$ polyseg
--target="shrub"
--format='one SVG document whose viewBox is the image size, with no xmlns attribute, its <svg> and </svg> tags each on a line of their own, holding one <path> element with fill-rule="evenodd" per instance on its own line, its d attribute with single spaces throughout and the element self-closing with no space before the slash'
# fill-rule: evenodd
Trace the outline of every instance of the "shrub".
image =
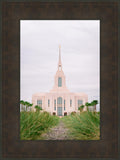
<svg viewBox="0 0 120 160">
<path fill-rule="evenodd" d="M 48 113 L 46 112 L 40 113 L 42 112 L 21 112 L 20 115 L 20 134 L 21 140 L 31 140 L 40 139 L 40 135 L 49 128 L 57 124 L 59 120 L 60 119 L 56 116 L 52 116 Z"/>
<path fill-rule="evenodd" d="M 64 123 L 65 121 L 66 126 L 70 128 L 70 134 L 72 138 L 73 136 L 73 139 L 82 140 L 99 140 L 100 138 L 100 115 L 98 113 L 92 112 L 84 112 L 80 114 L 71 115 L 63 118 Z"/>
<path fill-rule="evenodd" d="M 84 105 L 82 105 L 77 109 L 80 110 L 81 113 L 83 111 Z"/>
<path fill-rule="evenodd" d="M 41 107 L 37 105 L 35 106 L 36 112 L 40 112 L 42 109 L 42 107 Z"/>
<path fill-rule="evenodd" d="M 70 115 L 75 115 L 77 113 L 74 111 L 70 113 L 72 114 Z"/>
</svg>

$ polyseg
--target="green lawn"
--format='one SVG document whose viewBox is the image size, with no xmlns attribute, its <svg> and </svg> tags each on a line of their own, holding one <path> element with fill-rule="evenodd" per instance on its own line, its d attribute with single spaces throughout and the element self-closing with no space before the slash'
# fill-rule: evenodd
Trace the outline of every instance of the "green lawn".
<svg viewBox="0 0 120 160">
<path fill-rule="evenodd" d="M 21 112 L 20 115 L 20 136 L 21 140 L 36 140 L 40 139 L 40 135 L 48 129 L 53 126 L 57 125 L 59 121 L 59 117 L 55 116 L 51 116 L 49 113 L 45 112 L 42 113 L 38 112 Z"/>
<path fill-rule="evenodd" d="M 100 138 L 100 113 L 86 112 L 84 112 L 80 114 L 75 114 L 63 117 L 62 119 L 65 124 L 70 130 L 69 134 L 72 139 L 81 140 L 99 140 Z"/>
</svg>

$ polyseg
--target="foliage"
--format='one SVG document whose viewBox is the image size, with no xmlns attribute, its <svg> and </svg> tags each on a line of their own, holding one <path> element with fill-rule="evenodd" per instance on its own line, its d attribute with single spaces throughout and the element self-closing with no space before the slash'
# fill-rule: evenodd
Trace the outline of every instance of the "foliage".
<svg viewBox="0 0 120 160">
<path fill-rule="evenodd" d="M 75 115 L 76 114 L 75 110 L 74 112 L 71 112 L 71 115 Z"/>
<path fill-rule="evenodd" d="M 85 105 L 87 106 L 91 106 L 91 103 L 86 102 Z"/>
<path fill-rule="evenodd" d="M 91 103 L 91 106 L 94 106 L 94 111 L 96 111 L 96 106 L 98 103 L 98 101 L 97 100 L 93 100 Z"/>
<path fill-rule="evenodd" d="M 81 113 L 83 111 L 84 105 L 82 105 L 77 109 L 80 110 Z"/>
<path fill-rule="evenodd" d="M 22 99 L 20 102 L 21 106 L 21 110 L 24 111 L 25 111 L 24 102 Z"/>
<path fill-rule="evenodd" d="M 41 134 L 47 130 L 49 128 L 57 124 L 58 124 L 59 120 L 59 117 L 55 116 L 51 116 L 48 112 L 42 112 L 44 113 L 38 112 L 21 112 L 20 115 L 20 134 L 21 140 L 35 140 L 40 139 Z"/>
<path fill-rule="evenodd" d="M 70 134 L 69 132 L 71 138 L 78 140 L 99 140 L 100 138 L 100 114 L 96 112 L 97 113 L 93 112 L 82 112 L 81 114 L 77 114 L 73 116 L 74 115 L 70 115 L 62 118 L 67 127 L 70 129 Z"/>
<path fill-rule="evenodd" d="M 97 106 L 98 102 L 97 100 L 93 100 L 92 102 L 95 106 L 96 104 Z"/>
<path fill-rule="evenodd" d="M 30 103 L 26 101 L 21 100 L 20 103 L 22 105 L 22 111 L 27 111 L 28 110 L 28 108 L 31 108 L 33 104 Z M 30 110 L 32 110 L 30 109 Z"/>
<path fill-rule="evenodd" d="M 42 107 L 41 107 L 37 105 L 35 106 L 36 112 L 40 112 L 38 111 L 42 110 Z"/>
<path fill-rule="evenodd" d="M 94 100 L 90 103 L 86 102 L 85 104 L 87 107 L 87 111 L 89 107 L 90 106 L 94 106 L 94 110 L 96 111 L 96 106 L 98 103 L 98 101 L 96 100 Z"/>
<path fill-rule="evenodd" d="M 91 106 L 91 103 L 86 102 L 85 105 L 86 107 L 87 105 L 87 111 L 89 111 L 88 107 Z"/>
<path fill-rule="evenodd" d="M 42 112 L 45 114 L 49 114 L 49 112 L 45 111 Z"/>
</svg>

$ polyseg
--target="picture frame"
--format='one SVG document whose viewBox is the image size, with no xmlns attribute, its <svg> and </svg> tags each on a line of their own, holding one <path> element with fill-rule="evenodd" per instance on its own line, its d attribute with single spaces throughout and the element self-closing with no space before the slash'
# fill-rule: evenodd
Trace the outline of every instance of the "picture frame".
<svg viewBox="0 0 120 160">
<path fill-rule="evenodd" d="M 2 82 L 3 80 L 2 87 L 2 154 L 3 158 L 117 158 L 118 156 L 118 92 L 117 94 L 118 87 L 117 82 L 118 84 L 118 61 L 117 63 L 118 55 L 118 9 L 117 11 L 118 3 L 116 2 L 3 2 L 2 7 L 2 54 L 3 52 L 2 59 Z M 42 140 L 36 141 L 32 141 L 20 140 L 20 113 L 19 109 L 20 103 L 20 20 L 28 20 L 26 19 L 45 20 L 93 20 L 100 19 L 100 131 L 101 133 L 99 141 L 93 140 L 80 141 L 72 140 L 60 140 L 52 141 L 54 140 L 46 141 Z"/>
</svg>

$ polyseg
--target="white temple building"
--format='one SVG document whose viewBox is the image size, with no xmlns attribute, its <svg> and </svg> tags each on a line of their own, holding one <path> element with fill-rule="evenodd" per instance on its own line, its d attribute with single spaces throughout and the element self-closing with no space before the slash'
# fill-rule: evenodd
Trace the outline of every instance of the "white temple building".
<svg viewBox="0 0 120 160">
<path fill-rule="evenodd" d="M 84 106 L 87 101 L 88 103 L 88 95 L 84 93 L 76 93 L 70 92 L 66 85 L 66 82 L 65 75 L 62 68 L 61 57 L 61 48 L 59 45 L 59 55 L 58 68 L 54 78 L 54 85 L 50 92 L 46 93 L 36 93 L 32 95 L 32 100 L 33 106 L 32 108 L 35 112 L 35 105 L 41 106 L 43 110 L 48 112 L 52 114 L 53 115 L 63 116 L 68 115 L 72 112 L 79 112 L 78 107 L 79 107 L 83 104 Z M 83 110 L 85 111 L 87 109 L 86 106 L 85 106 Z"/>
</svg>

